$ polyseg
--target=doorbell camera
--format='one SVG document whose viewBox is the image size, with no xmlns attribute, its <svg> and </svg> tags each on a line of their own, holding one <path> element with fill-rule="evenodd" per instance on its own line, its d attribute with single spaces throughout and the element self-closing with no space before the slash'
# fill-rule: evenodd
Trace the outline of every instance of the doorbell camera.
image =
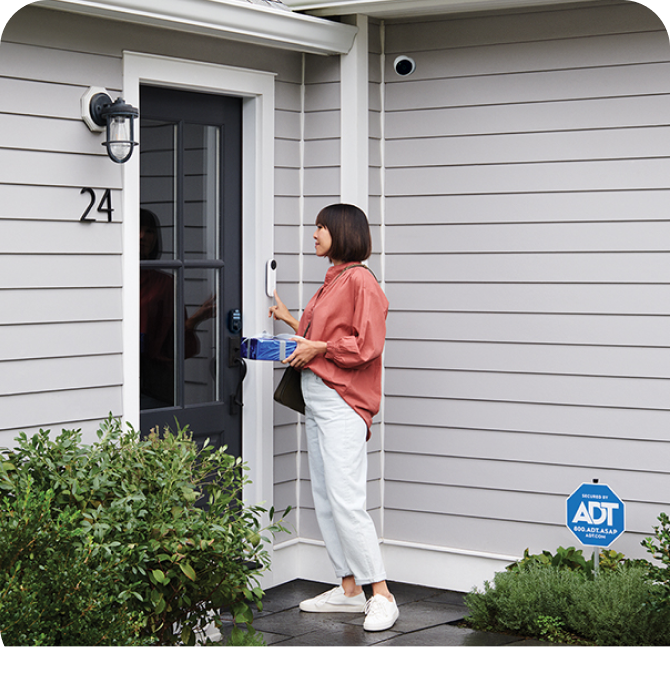
<svg viewBox="0 0 670 674">
<path fill-rule="evenodd" d="M 416 64 L 414 60 L 410 57 L 403 55 L 397 57 L 394 62 L 394 69 L 397 74 L 404 77 L 409 75 L 413 73 L 416 69 Z"/>
<path fill-rule="evenodd" d="M 273 259 L 269 259 L 266 264 L 266 272 L 265 276 L 266 286 L 265 290 L 268 297 L 273 297 L 276 286 L 276 274 L 277 262 Z"/>
</svg>

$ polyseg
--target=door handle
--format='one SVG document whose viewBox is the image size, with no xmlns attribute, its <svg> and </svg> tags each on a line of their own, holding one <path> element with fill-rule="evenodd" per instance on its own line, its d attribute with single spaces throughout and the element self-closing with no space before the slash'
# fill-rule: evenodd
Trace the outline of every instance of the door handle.
<svg viewBox="0 0 670 674">
<path fill-rule="evenodd" d="M 236 416 L 244 404 L 242 398 L 242 385 L 247 373 L 247 365 L 245 361 L 241 356 L 241 338 L 238 334 L 228 338 L 228 364 L 229 368 L 234 368 L 239 366 L 241 370 L 240 376 L 235 393 L 230 395 L 230 415 Z"/>
</svg>

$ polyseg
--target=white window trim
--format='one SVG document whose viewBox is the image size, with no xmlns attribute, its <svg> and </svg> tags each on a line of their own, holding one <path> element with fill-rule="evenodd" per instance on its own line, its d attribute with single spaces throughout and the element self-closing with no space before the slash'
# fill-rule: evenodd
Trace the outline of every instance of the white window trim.
<svg viewBox="0 0 670 674">
<path fill-rule="evenodd" d="M 273 257 L 274 169 L 274 74 L 270 73 L 124 51 L 123 60 L 123 96 L 128 103 L 138 107 L 140 84 L 164 85 L 172 88 L 239 96 L 243 98 L 242 259 L 243 279 L 242 290 L 243 300 L 242 312 L 245 335 L 274 329 L 267 315 L 268 299 L 265 294 L 265 262 Z M 139 423 L 139 207 L 140 201 L 140 170 L 138 152 L 123 168 L 123 331 L 124 355 L 123 419 L 138 429 Z M 271 363 L 249 363 L 243 391 L 245 404 L 242 411 L 243 459 L 249 466 L 250 485 L 244 490 L 244 499 L 251 504 L 273 504 L 273 375 Z"/>
</svg>

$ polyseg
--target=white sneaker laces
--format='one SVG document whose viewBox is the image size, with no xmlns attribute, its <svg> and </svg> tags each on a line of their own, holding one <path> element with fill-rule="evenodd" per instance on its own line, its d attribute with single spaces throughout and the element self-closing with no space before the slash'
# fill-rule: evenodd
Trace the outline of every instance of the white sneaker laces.
<svg viewBox="0 0 670 674">
<path fill-rule="evenodd" d="M 379 613 L 384 613 L 386 608 L 382 602 L 387 602 L 390 606 L 391 602 L 381 595 L 374 595 L 366 601 L 365 612 L 366 615 L 370 614 L 372 616 Z"/>
<path fill-rule="evenodd" d="M 333 595 L 337 593 L 338 588 L 336 587 L 323 593 L 316 598 L 316 605 L 323 605 L 329 601 Z"/>
</svg>

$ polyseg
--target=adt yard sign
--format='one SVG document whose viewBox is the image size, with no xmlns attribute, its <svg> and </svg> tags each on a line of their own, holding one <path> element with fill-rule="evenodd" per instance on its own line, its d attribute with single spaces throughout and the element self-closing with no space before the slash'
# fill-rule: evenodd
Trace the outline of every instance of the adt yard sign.
<svg viewBox="0 0 670 674">
<path fill-rule="evenodd" d="M 567 500 L 567 526 L 583 545 L 607 548 L 625 531 L 625 507 L 623 502 L 607 485 L 594 483 L 583 483 Z"/>
</svg>

